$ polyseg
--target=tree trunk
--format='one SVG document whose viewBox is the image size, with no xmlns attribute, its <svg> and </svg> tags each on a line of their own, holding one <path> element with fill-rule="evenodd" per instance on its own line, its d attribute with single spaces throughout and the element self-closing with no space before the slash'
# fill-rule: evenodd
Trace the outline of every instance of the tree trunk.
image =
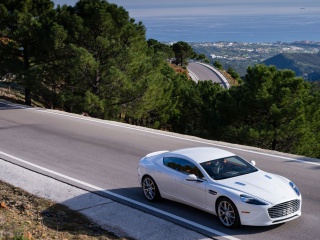
<svg viewBox="0 0 320 240">
<path fill-rule="evenodd" d="M 270 150 L 276 150 L 277 144 L 278 143 L 277 139 L 273 139 L 271 148 L 273 148 Z"/>
<path fill-rule="evenodd" d="M 25 104 L 29 106 L 31 106 L 31 90 L 27 87 L 25 87 Z"/>
<path fill-rule="evenodd" d="M 30 76 L 24 76 L 25 92 L 25 104 L 29 106 L 31 106 L 31 90 L 29 86 L 30 84 L 29 85 L 30 80 L 27 78 Z M 23 47 L 23 57 L 24 61 L 25 71 L 28 72 L 30 68 L 29 59 L 28 48 L 26 44 L 24 44 Z"/>
<path fill-rule="evenodd" d="M 93 92 L 96 96 L 99 92 L 100 76 L 100 73 L 98 69 L 96 72 L 95 80 L 94 78 L 92 89 Z"/>
</svg>

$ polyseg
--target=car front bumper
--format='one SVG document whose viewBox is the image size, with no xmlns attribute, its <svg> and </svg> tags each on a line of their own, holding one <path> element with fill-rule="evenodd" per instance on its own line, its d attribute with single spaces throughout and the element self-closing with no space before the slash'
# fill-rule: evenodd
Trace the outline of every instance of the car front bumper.
<svg viewBox="0 0 320 240">
<path fill-rule="evenodd" d="M 277 206 L 269 206 L 271 205 L 264 206 L 244 205 L 238 209 L 241 222 L 242 225 L 259 226 L 265 226 L 278 224 L 290 221 L 297 218 L 302 215 L 301 214 L 301 207 L 302 203 L 301 199 L 297 199 L 299 202 L 299 206 L 297 206 L 294 210 L 287 208 L 280 208 L 276 210 L 279 212 L 279 216 L 274 217 L 271 217 L 270 210 L 272 208 Z"/>
</svg>

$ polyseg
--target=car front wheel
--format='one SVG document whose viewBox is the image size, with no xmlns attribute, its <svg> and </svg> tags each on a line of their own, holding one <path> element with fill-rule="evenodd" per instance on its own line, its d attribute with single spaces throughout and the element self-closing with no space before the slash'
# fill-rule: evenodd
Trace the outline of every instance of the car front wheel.
<svg viewBox="0 0 320 240">
<path fill-rule="evenodd" d="M 160 194 L 157 186 L 155 182 L 150 176 L 147 176 L 143 178 L 142 183 L 142 188 L 144 195 L 147 199 L 147 200 L 152 201 L 154 202 L 160 198 Z"/>
<path fill-rule="evenodd" d="M 217 213 L 220 221 L 225 227 L 230 228 L 235 228 L 239 226 L 240 224 L 240 218 L 236 207 L 232 201 L 227 198 L 223 198 L 219 200 L 217 207 Z"/>
</svg>

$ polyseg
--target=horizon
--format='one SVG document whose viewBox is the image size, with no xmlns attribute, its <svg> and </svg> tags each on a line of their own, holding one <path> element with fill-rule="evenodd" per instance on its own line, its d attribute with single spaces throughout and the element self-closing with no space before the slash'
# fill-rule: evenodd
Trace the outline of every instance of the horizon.
<svg viewBox="0 0 320 240">
<path fill-rule="evenodd" d="M 263 42 L 290 42 L 303 41 L 320 42 L 320 3 L 316 0 L 283 0 L 281 1 L 271 0 L 267 2 L 262 2 L 258 0 L 246 0 L 239 2 L 239 0 L 225 0 L 224 2 L 213 0 L 185 0 L 182 5 L 180 0 L 163 0 L 160 2 L 155 2 L 148 0 L 136 0 L 132 1 L 122 0 L 110 0 L 109 3 L 113 3 L 119 6 L 123 6 L 129 13 L 130 17 L 137 22 L 142 22 L 146 29 L 146 39 L 152 38 L 159 41 L 168 42 L 182 41 L 189 42 L 217 42 L 221 41 L 232 42 L 250 42 L 254 43 Z M 77 0 L 54 0 L 55 6 L 65 4 L 74 6 Z"/>
</svg>

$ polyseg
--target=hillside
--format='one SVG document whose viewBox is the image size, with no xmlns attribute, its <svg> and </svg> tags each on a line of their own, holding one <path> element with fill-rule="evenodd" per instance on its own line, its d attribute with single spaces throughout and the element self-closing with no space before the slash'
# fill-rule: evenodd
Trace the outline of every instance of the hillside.
<svg viewBox="0 0 320 240">
<path fill-rule="evenodd" d="M 277 67 L 279 69 L 288 69 L 292 70 L 297 74 L 295 75 L 300 76 L 304 78 L 309 81 L 319 81 L 320 79 L 320 54 L 300 53 L 282 53 L 268 59 L 262 62 L 264 64 L 268 66 L 273 65 Z"/>
<path fill-rule="evenodd" d="M 298 53 L 303 54 L 298 58 L 304 58 L 303 55 L 310 59 L 311 64 L 317 65 L 317 62 L 313 60 L 314 54 L 319 54 L 320 43 L 310 42 L 296 42 L 288 43 L 284 42 L 264 43 L 255 43 L 233 42 L 212 42 L 210 43 L 190 43 L 194 50 L 199 54 L 204 54 L 210 60 L 212 65 L 215 61 L 219 61 L 222 64 L 224 69 L 232 68 L 243 77 L 247 72 L 248 66 L 253 66 L 261 63 L 280 54 L 289 54 Z M 316 76 L 310 75 L 310 79 L 320 79 L 315 73 Z M 295 67 L 300 69 L 300 65 Z M 308 80 L 304 75 L 305 80 Z"/>
</svg>

